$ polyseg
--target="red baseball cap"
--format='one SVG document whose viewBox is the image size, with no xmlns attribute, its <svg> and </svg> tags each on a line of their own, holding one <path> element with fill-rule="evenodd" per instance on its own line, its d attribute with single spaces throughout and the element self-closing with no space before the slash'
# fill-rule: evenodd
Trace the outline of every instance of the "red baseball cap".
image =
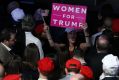
<svg viewBox="0 0 119 80">
<path fill-rule="evenodd" d="M 66 68 L 71 69 L 69 68 L 73 68 L 80 69 L 81 67 L 81 62 L 79 60 L 73 59 L 71 59 L 67 61 L 66 64 Z"/>
<path fill-rule="evenodd" d="M 93 73 L 90 67 L 86 66 L 82 66 L 80 71 L 80 75 L 81 74 L 88 78 L 88 79 L 92 79 L 93 77 Z"/>
<path fill-rule="evenodd" d="M 21 75 L 19 74 L 11 74 L 6 76 L 5 76 L 3 80 L 20 80 L 21 79 Z"/>
<path fill-rule="evenodd" d="M 54 63 L 52 59 L 48 57 L 46 57 L 38 61 L 38 68 L 42 74 L 42 72 L 48 73 L 52 72 L 54 69 Z"/>
</svg>

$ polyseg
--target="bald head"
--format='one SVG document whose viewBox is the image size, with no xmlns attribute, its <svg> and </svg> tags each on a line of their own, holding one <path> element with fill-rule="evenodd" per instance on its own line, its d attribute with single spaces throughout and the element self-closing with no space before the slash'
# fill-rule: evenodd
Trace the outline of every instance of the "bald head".
<svg viewBox="0 0 119 80">
<path fill-rule="evenodd" d="M 98 38 L 96 42 L 96 46 L 97 50 L 102 51 L 107 51 L 109 47 L 109 42 L 107 36 L 102 35 L 99 37 Z"/>
</svg>

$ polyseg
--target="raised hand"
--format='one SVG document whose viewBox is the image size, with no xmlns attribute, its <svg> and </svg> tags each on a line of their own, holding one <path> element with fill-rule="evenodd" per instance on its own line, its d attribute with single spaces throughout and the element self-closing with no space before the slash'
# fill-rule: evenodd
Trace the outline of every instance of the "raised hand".
<svg viewBox="0 0 119 80">
<path fill-rule="evenodd" d="M 81 29 L 86 30 L 87 30 L 88 26 L 86 22 L 85 24 L 81 26 Z"/>
<path fill-rule="evenodd" d="M 44 29 L 45 33 L 47 31 L 49 31 L 49 27 L 45 22 L 44 25 Z"/>
</svg>

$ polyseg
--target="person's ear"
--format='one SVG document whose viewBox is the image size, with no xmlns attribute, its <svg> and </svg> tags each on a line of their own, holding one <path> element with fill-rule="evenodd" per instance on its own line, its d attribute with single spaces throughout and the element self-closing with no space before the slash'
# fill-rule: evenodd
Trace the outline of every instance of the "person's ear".
<svg viewBox="0 0 119 80">
<path fill-rule="evenodd" d="M 20 76 L 19 80 L 23 80 L 22 75 L 21 73 Z"/>
<path fill-rule="evenodd" d="M 9 42 L 8 40 L 4 40 L 3 43 L 7 45 Z"/>
<path fill-rule="evenodd" d="M 39 68 L 37 68 L 38 70 L 38 72 L 40 72 Z"/>
<path fill-rule="evenodd" d="M 65 70 L 66 76 L 68 73 L 68 71 L 66 67 Z"/>
</svg>

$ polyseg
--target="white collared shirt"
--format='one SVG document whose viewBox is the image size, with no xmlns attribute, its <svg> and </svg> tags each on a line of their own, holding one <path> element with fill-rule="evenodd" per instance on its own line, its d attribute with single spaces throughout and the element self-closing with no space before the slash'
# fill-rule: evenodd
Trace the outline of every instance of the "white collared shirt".
<svg viewBox="0 0 119 80">
<path fill-rule="evenodd" d="M 37 38 L 30 32 L 25 32 L 26 40 L 26 46 L 31 43 L 37 44 L 35 45 L 38 47 L 40 55 L 40 59 L 41 59 L 45 56 L 44 55 L 42 47 L 41 41 Z"/>
<path fill-rule="evenodd" d="M 11 51 L 11 48 L 10 48 L 3 43 L 1 42 L 2 45 L 9 51 Z"/>
</svg>

